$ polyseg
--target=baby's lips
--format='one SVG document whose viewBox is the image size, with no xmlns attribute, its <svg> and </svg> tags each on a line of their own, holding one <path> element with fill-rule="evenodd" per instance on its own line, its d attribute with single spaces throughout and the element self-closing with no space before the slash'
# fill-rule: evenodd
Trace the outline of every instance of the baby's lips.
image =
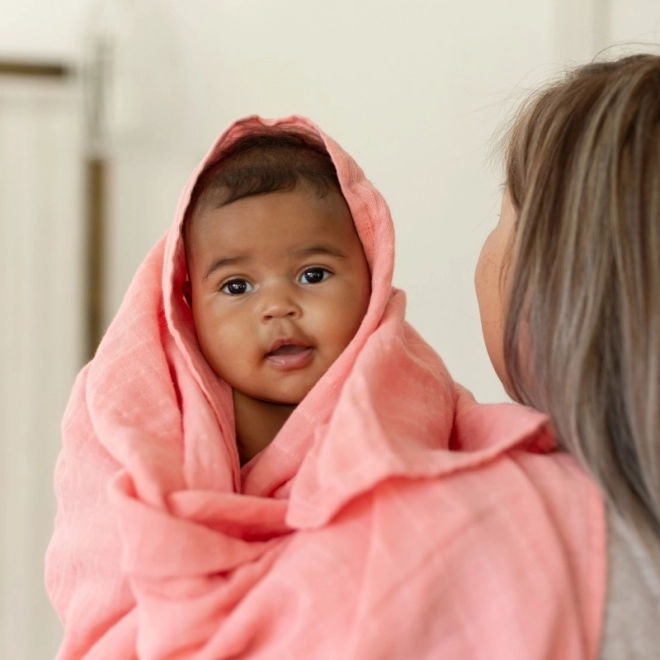
<svg viewBox="0 0 660 660">
<path fill-rule="evenodd" d="M 309 345 L 297 338 L 291 337 L 280 337 L 273 342 L 267 355 L 271 355 L 278 354 L 278 351 L 285 350 L 292 350 L 295 348 L 308 349 Z"/>
<path fill-rule="evenodd" d="M 310 365 L 313 359 L 313 347 L 287 344 L 266 355 L 266 360 L 278 368 L 285 371 L 293 371 L 304 368 Z"/>
<path fill-rule="evenodd" d="M 297 355 L 309 350 L 309 347 L 307 346 L 295 344 L 285 344 L 274 350 L 268 353 L 269 356 L 288 356 Z"/>
</svg>

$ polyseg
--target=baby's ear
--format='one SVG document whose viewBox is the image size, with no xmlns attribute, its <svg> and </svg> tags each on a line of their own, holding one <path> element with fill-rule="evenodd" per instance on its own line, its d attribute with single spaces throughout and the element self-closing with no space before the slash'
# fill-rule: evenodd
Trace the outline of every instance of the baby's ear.
<svg viewBox="0 0 660 660">
<path fill-rule="evenodd" d="M 189 280 L 185 280 L 183 284 L 183 294 L 184 298 L 189 306 L 193 305 L 192 304 L 192 291 L 191 284 Z"/>
</svg>

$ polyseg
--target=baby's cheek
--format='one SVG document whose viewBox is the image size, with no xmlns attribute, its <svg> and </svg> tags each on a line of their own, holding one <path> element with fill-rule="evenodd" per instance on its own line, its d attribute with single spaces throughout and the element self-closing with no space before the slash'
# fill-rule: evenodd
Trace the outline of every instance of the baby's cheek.
<svg viewBox="0 0 660 660">
<path fill-rule="evenodd" d="M 203 320 L 202 324 L 198 328 L 198 335 L 206 351 L 214 354 L 216 359 L 224 357 L 227 359 L 244 345 L 249 331 L 232 316 L 212 308 Z"/>
<path fill-rule="evenodd" d="M 351 319 L 346 319 L 346 322 L 335 328 L 334 333 L 335 359 L 339 356 L 350 343 L 356 334 L 360 324 L 360 321 L 355 317 Z"/>
</svg>

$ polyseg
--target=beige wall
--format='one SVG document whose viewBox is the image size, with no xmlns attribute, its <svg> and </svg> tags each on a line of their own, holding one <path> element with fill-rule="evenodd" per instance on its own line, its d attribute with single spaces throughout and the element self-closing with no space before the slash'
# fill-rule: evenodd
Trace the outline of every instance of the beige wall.
<svg viewBox="0 0 660 660">
<path fill-rule="evenodd" d="M 71 384 L 82 358 L 81 292 L 82 244 L 80 99 L 75 85 L 8 80 L 0 76 L 0 297 L 2 304 L 0 323 L 0 658 L 23 660 L 50 658 L 59 633 L 55 616 L 46 600 L 43 587 L 43 555 L 51 532 L 55 510 L 52 483 L 54 462 L 58 452 L 60 420 Z"/>
<path fill-rule="evenodd" d="M 275 117 L 297 112 L 311 117 L 353 154 L 390 203 L 397 232 L 396 284 L 408 293 L 410 320 L 444 357 L 451 371 L 483 400 L 500 400 L 504 396 L 483 349 L 472 280 L 473 269 L 481 243 L 495 221 L 498 210 L 499 173 L 486 162 L 492 136 L 520 89 L 534 84 L 563 61 L 556 38 L 561 18 L 554 3 L 547 0 L 468 3 L 425 1 L 406 3 L 389 0 L 345 0 L 329 3 L 300 0 L 229 0 L 169 4 L 182 54 L 182 92 L 176 103 L 184 118 L 177 146 L 177 165 L 169 168 L 161 164 L 158 178 L 152 168 L 140 167 L 140 156 L 133 151 L 121 165 L 115 230 L 117 239 L 112 248 L 113 279 L 112 308 L 116 306 L 141 255 L 167 223 L 185 178 L 216 136 L 231 121 L 250 112 Z M 118 237 L 136 232 L 131 207 L 145 227 L 144 240 L 129 244 Z M 580 56 L 589 56 L 590 43 L 577 46 Z M 147 202 L 135 177 L 150 191 Z"/>
</svg>

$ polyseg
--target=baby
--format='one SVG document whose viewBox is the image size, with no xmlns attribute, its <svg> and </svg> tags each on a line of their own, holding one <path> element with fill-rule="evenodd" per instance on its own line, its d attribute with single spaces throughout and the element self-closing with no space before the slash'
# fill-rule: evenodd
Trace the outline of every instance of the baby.
<svg viewBox="0 0 660 660">
<path fill-rule="evenodd" d="M 294 409 L 352 340 L 367 311 L 370 295 L 370 271 L 331 158 L 322 146 L 296 132 L 260 132 L 241 137 L 219 161 L 208 168 L 196 182 L 183 226 L 189 279 L 184 285 L 201 351 L 214 372 L 232 387 L 237 441 L 241 463 L 247 462 L 270 443 Z"/>
<path fill-rule="evenodd" d="M 388 207 L 351 157 L 309 120 L 298 117 L 270 121 L 248 116 L 221 134 L 185 189 L 171 229 L 145 259 L 93 360 L 78 376 L 63 423 L 63 445 L 55 476 L 59 513 L 46 560 L 46 587 L 64 626 L 60 658 L 336 659 L 491 658 L 498 643 L 505 658 L 538 658 L 550 638 L 561 651 L 582 643 L 585 622 L 596 621 L 585 594 L 599 593 L 598 571 L 576 572 L 601 544 L 597 493 L 580 472 L 554 457 L 538 461 L 537 452 L 552 450 L 543 415 L 512 406 L 482 408 L 454 384 L 439 357 L 405 321 L 405 295 L 393 288 L 394 234 Z M 545 602 L 559 604 L 552 618 L 526 617 Z M 520 609 L 500 608 L 503 592 L 515 589 Z M 466 615 L 484 602 L 495 604 L 471 622 Z M 544 562 L 543 549 L 558 551 L 559 561 Z M 482 640 L 483 655 L 475 655 L 474 639 Z M 512 585 L 507 576 L 526 576 Z"/>
</svg>

